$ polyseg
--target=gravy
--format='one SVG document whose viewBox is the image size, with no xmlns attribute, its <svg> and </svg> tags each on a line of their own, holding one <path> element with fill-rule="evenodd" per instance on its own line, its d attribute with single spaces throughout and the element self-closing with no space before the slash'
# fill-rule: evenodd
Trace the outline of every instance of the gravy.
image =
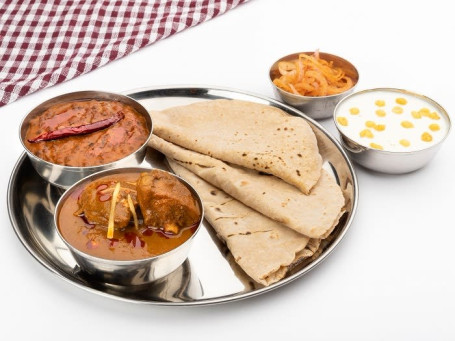
<svg viewBox="0 0 455 341">
<path fill-rule="evenodd" d="M 88 101 L 76 101 L 54 105 L 30 121 L 25 138 L 25 145 L 33 154 L 42 159 L 50 162 L 66 166 L 73 166 L 77 167 L 94 166 L 113 162 L 123 158 L 139 149 L 146 141 L 150 133 L 145 118 L 130 106 L 117 101 L 101 101 L 92 100 Z M 80 134 L 46 141 L 32 142 L 37 136 L 63 129 L 68 128 L 92 125 L 97 122 L 109 119 L 118 114 L 122 113 L 122 119 L 106 128 L 86 134 Z"/>
<path fill-rule="evenodd" d="M 200 221 L 200 215 L 198 220 L 190 226 L 180 229 L 178 234 L 167 233 L 161 228 L 148 226 L 140 219 L 138 228 L 131 222 L 125 227 L 115 229 L 113 238 L 107 239 L 107 228 L 106 224 L 95 224 L 88 221 L 84 215 L 79 215 L 80 207 L 79 200 L 83 191 L 87 186 L 82 185 L 74 190 L 66 199 L 62 205 L 58 217 L 58 227 L 61 234 L 66 241 L 77 249 L 93 256 L 106 259 L 117 260 L 134 260 L 152 257 L 169 251 L 177 247 L 182 244 L 194 234 Z M 102 177 L 108 182 L 112 181 L 135 182 L 139 179 L 140 173 L 127 173 L 119 175 Z M 200 208 L 198 207 L 199 216 L 200 214 Z"/>
</svg>

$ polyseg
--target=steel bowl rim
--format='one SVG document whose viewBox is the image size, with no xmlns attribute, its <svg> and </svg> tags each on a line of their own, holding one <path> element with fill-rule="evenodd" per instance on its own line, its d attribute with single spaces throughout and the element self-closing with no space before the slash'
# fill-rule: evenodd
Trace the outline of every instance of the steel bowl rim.
<svg viewBox="0 0 455 341">
<path fill-rule="evenodd" d="M 204 208 L 201 197 L 194 187 L 192 186 L 185 180 L 179 176 L 170 172 L 158 168 L 138 167 L 122 167 L 120 168 L 107 169 L 89 175 L 79 180 L 66 190 L 59 199 L 56 204 L 53 216 L 54 218 L 54 224 L 58 235 L 62 240 L 71 252 L 74 252 L 78 255 L 92 262 L 109 264 L 113 264 L 121 266 L 136 265 L 144 263 L 148 263 L 154 260 L 169 256 L 188 246 L 193 240 L 200 230 L 204 219 Z M 189 188 L 192 194 L 196 196 L 201 213 L 197 227 L 193 234 L 184 242 L 178 246 L 164 253 L 150 257 L 132 260 L 118 260 L 108 259 L 91 255 L 76 248 L 63 237 L 59 229 L 58 218 L 63 203 L 70 194 L 74 190 L 85 182 L 90 182 L 96 180 L 101 177 L 109 175 L 108 173 L 118 174 L 118 173 L 150 171 L 151 170 L 156 170 L 167 173 L 176 178 Z"/>
<path fill-rule="evenodd" d="M 412 155 L 421 152 L 439 148 L 449 135 L 452 125 L 450 117 L 447 112 L 439 103 L 427 96 L 411 91 L 399 88 L 385 87 L 379 87 L 377 88 L 373 88 L 361 90 L 348 95 L 339 101 L 335 107 L 332 117 L 332 119 L 338 132 L 343 138 L 347 138 L 357 146 L 362 148 L 365 151 L 372 151 L 386 155 Z M 448 127 L 444 137 L 438 142 L 427 147 L 411 151 L 393 151 L 376 149 L 369 146 L 364 146 L 344 133 L 340 127 L 336 119 L 337 110 L 338 110 L 342 103 L 357 95 L 377 91 L 384 91 L 402 93 L 412 96 L 416 96 L 430 103 L 440 110 L 441 114 L 447 119 Z"/>
</svg>

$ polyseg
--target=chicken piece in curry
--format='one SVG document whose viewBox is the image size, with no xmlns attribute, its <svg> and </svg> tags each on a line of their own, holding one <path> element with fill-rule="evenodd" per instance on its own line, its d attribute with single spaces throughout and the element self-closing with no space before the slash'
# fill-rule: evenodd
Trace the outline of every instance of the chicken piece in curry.
<svg viewBox="0 0 455 341">
<path fill-rule="evenodd" d="M 181 228 L 195 224 L 199 220 L 200 212 L 196 201 L 187 187 L 167 173 L 153 170 L 153 171 L 141 174 L 138 180 L 137 187 L 137 198 L 145 224 L 162 228 L 167 232 L 177 234 Z"/>
<path fill-rule="evenodd" d="M 112 202 L 112 196 L 118 181 L 112 180 L 108 181 L 104 180 L 97 180 L 86 187 L 81 194 L 79 201 L 80 210 L 76 214 L 78 215 L 83 213 L 88 221 L 94 224 L 108 226 L 110 213 Z M 120 181 L 120 188 L 116 200 L 114 212 L 114 224 L 115 228 L 123 228 L 129 225 L 132 218 L 132 213 L 128 201 L 128 194 L 136 208 L 137 204 L 136 182 Z"/>
</svg>

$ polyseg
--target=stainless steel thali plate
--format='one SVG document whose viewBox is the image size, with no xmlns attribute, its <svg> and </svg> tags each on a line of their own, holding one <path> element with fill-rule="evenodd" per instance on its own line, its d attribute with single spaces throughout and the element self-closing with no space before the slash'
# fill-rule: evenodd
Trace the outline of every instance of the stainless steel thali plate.
<svg viewBox="0 0 455 341">
<path fill-rule="evenodd" d="M 11 223 L 19 239 L 25 247 L 39 263 L 61 278 L 79 287 L 100 295 L 131 302 L 161 305 L 203 305 L 228 302 L 259 295 L 280 287 L 302 276 L 312 269 L 328 256 L 341 240 L 350 226 L 355 214 L 358 198 L 358 185 L 352 165 L 339 143 L 321 126 L 298 111 L 275 100 L 245 92 L 226 88 L 195 86 L 169 86 L 134 90 L 124 93 L 140 102 L 149 110 L 159 110 L 172 106 L 188 104 L 202 100 L 225 99 L 238 99 L 261 103 L 277 107 L 292 115 L 299 116 L 308 121 L 317 136 L 319 149 L 324 161 L 324 168 L 332 173 L 337 179 L 346 199 L 346 212 L 329 239 L 324 242 L 323 249 L 319 256 L 307 260 L 293 267 L 284 279 L 267 287 L 256 284 L 236 265 L 226 247 L 218 240 L 209 224 L 205 222 L 194 243 L 188 258 L 182 266 L 166 277 L 151 284 L 138 287 L 127 287 L 99 282 L 81 272 L 62 240 L 58 236 L 53 221 L 55 205 L 62 194 L 63 190 L 53 186 L 43 180 L 34 170 L 25 153 L 21 155 L 14 168 L 8 185 L 7 202 Z M 167 169 L 163 156 L 150 148 L 142 166 Z"/>
</svg>

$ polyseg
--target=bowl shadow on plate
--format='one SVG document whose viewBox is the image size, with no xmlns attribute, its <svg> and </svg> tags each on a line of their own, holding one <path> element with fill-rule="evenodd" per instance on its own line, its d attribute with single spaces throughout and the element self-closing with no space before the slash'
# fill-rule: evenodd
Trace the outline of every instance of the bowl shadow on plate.
<svg viewBox="0 0 455 341">
<path fill-rule="evenodd" d="M 108 295 L 118 296 L 120 293 L 122 298 L 129 299 L 133 299 L 137 297 L 149 297 L 158 302 L 184 302 L 191 301 L 193 297 L 202 296 L 203 292 L 202 287 L 197 278 L 192 276 L 191 265 L 187 258 L 184 263 L 171 273 L 164 277 L 149 283 L 138 285 L 121 285 L 98 281 L 94 281 L 92 276 L 83 271 L 77 266 L 74 270 L 74 276 L 75 276 L 92 288 Z"/>
</svg>

